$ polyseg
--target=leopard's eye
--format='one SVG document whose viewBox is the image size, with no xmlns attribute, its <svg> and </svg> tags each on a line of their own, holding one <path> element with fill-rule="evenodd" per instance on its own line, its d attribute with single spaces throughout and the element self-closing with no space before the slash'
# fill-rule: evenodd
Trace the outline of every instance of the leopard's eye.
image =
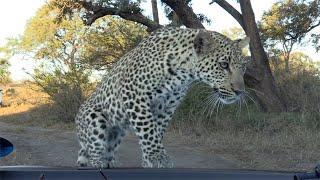
<svg viewBox="0 0 320 180">
<path fill-rule="evenodd" d="M 229 67 L 229 63 L 225 62 L 220 62 L 220 64 L 221 68 L 226 69 L 230 68 Z"/>
</svg>

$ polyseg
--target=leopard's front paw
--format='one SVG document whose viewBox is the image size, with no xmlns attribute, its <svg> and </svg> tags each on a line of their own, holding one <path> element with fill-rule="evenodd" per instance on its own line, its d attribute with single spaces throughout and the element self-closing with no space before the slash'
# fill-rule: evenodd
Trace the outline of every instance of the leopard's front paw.
<svg viewBox="0 0 320 180">
<path fill-rule="evenodd" d="M 146 156 L 147 157 L 143 159 L 142 166 L 146 168 L 172 168 L 173 166 L 173 162 L 171 160 L 170 156 L 168 155 L 163 151 L 158 153 Z"/>
<path fill-rule="evenodd" d="M 92 166 L 99 169 L 114 168 L 116 166 L 116 162 L 114 158 L 112 157 L 108 157 L 110 158 L 101 159 L 103 158 L 99 159 L 91 159 L 90 163 L 91 163 Z"/>
</svg>

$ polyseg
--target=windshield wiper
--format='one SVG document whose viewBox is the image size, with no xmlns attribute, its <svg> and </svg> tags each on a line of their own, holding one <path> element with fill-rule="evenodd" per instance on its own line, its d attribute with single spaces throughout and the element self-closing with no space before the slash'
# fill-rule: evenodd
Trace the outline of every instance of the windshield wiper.
<svg viewBox="0 0 320 180">
<path fill-rule="evenodd" d="M 99 169 L 99 171 L 104 180 L 108 180 L 107 179 L 106 175 L 102 172 L 102 169 Z"/>
</svg>

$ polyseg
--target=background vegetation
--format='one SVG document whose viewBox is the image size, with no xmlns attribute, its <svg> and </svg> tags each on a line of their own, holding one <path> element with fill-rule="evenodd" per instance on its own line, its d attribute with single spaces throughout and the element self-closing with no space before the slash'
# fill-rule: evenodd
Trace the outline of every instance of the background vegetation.
<svg viewBox="0 0 320 180">
<path fill-rule="evenodd" d="M 293 51 L 296 46 L 307 42 L 313 43 L 315 50 L 319 50 L 319 35 L 311 31 L 320 25 L 320 0 L 286 0 L 275 3 L 269 11 L 265 12 L 261 21 L 256 24 L 250 0 L 240 0 L 241 13 L 234 9 L 227 1 L 221 0 L 211 2 L 218 4 L 235 18 L 242 28 L 233 28 L 222 32 L 233 39 L 240 38 L 246 35 L 254 39 L 250 45 L 251 63 L 245 76 L 247 87 L 247 94 L 242 101 L 234 105 L 222 107 L 213 105 L 208 97 L 211 92 L 210 88 L 202 84 L 193 87 L 175 114 L 174 120 L 168 131 L 199 143 L 204 143 L 211 147 L 210 151 L 231 156 L 244 166 L 249 168 L 286 169 L 309 169 L 320 157 L 319 151 L 320 143 L 320 109 L 320 87 L 319 64 L 314 62 L 306 53 Z M 25 85 L 42 92 L 46 97 L 45 101 L 32 104 L 39 106 L 42 113 L 38 114 L 32 119 L 50 119 L 52 114 L 58 114 L 51 121 L 55 122 L 60 121 L 70 125 L 80 105 L 95 87 L 102 74 L 106 73 L 120 57 L 138 44 L 149 32 L 161 27 L 157 15 L 157 2 L 153 1 L 153 20 L 142 15 L 139 1 L 107 1 L 51 0 L 41 8 L 27 23 L 25 31 L 21 37 L 10 39 L 6 45 L 0 49 L 4 58 L 0 59 L 0 83 L 9 83 L 8 59 L 15 54 L 23 54 L 42 63 L 37 70 L 32 74 L 33 82 Z M 202 24 L 211 22 L 202 14 L 194 14 L 191 1 L 182 1 L 178 3 L 174 0 L 161 0 L 164 6 L 171 25 L 195 28 L 203 28 Z M 12 93 L 14 97 L 20 96 L 13 91 L 18 87 L 5 86 L 6 93 Z M 7 112 L 23 105 L 7 102 Z M 42 121 L 48 125 L 48 121 Z M 249 51 L 244 52 L 249 55 Z"/>
</svg>

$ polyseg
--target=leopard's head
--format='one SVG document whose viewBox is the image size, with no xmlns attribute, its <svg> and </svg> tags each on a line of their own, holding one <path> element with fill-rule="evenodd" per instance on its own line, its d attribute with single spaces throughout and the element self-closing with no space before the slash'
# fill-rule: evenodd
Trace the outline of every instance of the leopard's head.
<svg viewBox="0 0 320 180">
<path fill-rule="evenodd" d="M 246 69 L 246 61 L 242 52 L 243 48 L 244 48 L 248 45 L 250 40 L 248 37 L 234 41 L 221 34 L 214 32 L 203 30 L 199 32 L 194 41 L 194 45 L 197 56 L 196 74 L 199 79 L 212 87 L 216 96 L 222 103 L 226 104 L 230 104 L 235 102 L 240 99 L 243 94 L 245 90 L 244 79 L 243 77 Z"/>
</svg>

